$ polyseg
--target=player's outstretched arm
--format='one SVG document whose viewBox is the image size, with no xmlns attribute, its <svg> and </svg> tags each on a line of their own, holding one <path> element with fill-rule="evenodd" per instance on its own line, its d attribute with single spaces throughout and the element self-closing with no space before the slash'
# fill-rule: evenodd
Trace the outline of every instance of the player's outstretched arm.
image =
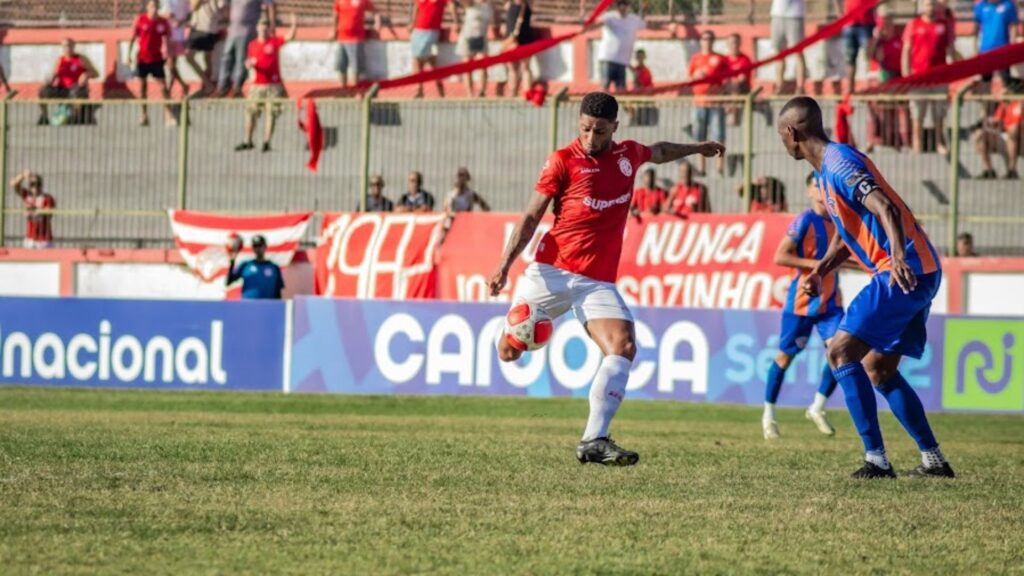
<svg viewBox="0 0 1024 576">
<path fill-rule="evenodd" d="M 659 142 L 650 146 L 651 155 L 650 162 L 660 164 L 675 161 L 693 155 L 699 154 L 706 157 L 713 157 L 725 154 L 725 148 L 723 144 L 712 141 L 707 141 L 694 144 L 683 144 L 667 142 Z"/>
<path fill-rule="evenodd" d="M 521 220 L 517 225 L 512 234 L 498 268 L 492 276 L 489 283 L 491 295 L 496 296 L 506 285 L 508 272 L 512 264 L 530 242 L 551 201 L 552 197 L 536 192 L 532 197 L 525 211 Z"/>
<path fill-rule="evenodd" d="M 891 268 L 890 285 L 895 284 L 905 293 L 913 291 L 917 283 L 916 275 L 905 260 L 906 236 L 902 223 L 900 209 L 884 194 L 876 186 L 863 197 L 862 203 L 866 209 L 878 218 L 889 240 Z"/>
<path fill-rule="evenodd" d="M 812 296 L 820 294 L 822 277 L 833 271 L 849 258 L 851 254 L 849 249 L 839 234 L 835 233 L 830 240 L 828 248 L 824 257 L 820 260 L 810 269 L 810 273 L 806 276 L 802 288 L 804 292 Z"/>
</svg>

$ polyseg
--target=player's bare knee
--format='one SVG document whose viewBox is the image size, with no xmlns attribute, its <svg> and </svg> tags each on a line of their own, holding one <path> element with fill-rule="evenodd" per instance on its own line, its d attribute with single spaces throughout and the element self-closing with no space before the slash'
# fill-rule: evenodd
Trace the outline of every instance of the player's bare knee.
<svg viewBox="0 0 1024 576">
<path fill-rule="evenodd" d="M 779 352 L 775 358 L 775 363 L 783 370 L 787 369 L 792 361 L 793 357 L 790 355 L 783 352 Z"/>
<path fill-rule="evenodd" d="M 635 358 L 636 352 L 636 347 L 635 342 L 631 335 L 630 336 L 613 346 L 614 354 L 620 356 L 627 358 L 631 361 Z"/>
</svg>

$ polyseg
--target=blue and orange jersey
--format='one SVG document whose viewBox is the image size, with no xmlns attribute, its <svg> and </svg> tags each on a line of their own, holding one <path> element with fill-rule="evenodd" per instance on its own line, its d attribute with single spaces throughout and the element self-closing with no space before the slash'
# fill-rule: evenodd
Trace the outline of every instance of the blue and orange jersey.
<svg viewBox="0 0 1024 576">
<path fill-rule="evenodd" d="M 822 289 L 820 295 L 811 297 L 799 288 L 809 271 L 796 268 L 787 295 L 784 311 L 801 316 L 816 316 L 830 314 L 842 310 L 841 292 L 838 287 L 838 274 L 834 271 L 822 277 Z M 787 235 L 795 244 L 797 257 L 820 260 L 826 253 L 830 240 L 835 232 L 835 226 L 830 219 L 820 216 L 811 209 L 807 209 L 796 217 L 787 231 Z"/>
<path fill-rule="evenodd" d="M 937 252 L 907 205 L 888 183 L 868 157 L 850 145 L 830 143 L 826 148 L 821 169 L 818 174 L 818 184 L 828 211 L 843 240 L 864 269 L 873 275 L 891 270 L 891 244 L 879 219 L 864 206 L 863 202 L 867 195 L 877 188 L 897 208 L 905 237 L 905 259 L 918 276 L 940 271 L 941 266 Z"/>
</svg>

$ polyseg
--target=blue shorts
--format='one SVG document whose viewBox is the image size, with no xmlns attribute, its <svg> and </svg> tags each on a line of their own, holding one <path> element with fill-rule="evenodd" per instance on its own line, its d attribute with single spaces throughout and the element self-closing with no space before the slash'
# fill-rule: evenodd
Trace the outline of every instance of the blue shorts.
<svg viewBox="0 0 1024 576">
<path fill-rule="evenodd" d="M 931 304 L 941 284 L 941 272 L 918 276 L 916 289 L 907 295 L 896 285 L 889 286 L 890 272 L 883 272 L 873 276 L 868 286 L 863 289 L 849 305 L 846 315 L 839 327 L 841 331 L 847 332 L 870 345 L 873 350 L 886 354 L 898 354 L 920 359 L 923 353 L 927 337 L 926 326 Z"/>
<path fill-rule="evenodd" d="M 833 337 L 843 318 L 843 313 L 840 309 L 831 313 L 815 316 L 802 316 L 783 311 L 779 346 L 780 351 L 790 356 L 794 356 L 804 349 L 815 326 L 822 340 L 826 341 Z"/>
<path fill-rule="evenodd" d="M 436 30 L 428 30 L 414 29 L 411 34 L 410 39 L 411 52 L 414 59 L 419 60 L 426 60 L 436 55 L 436 48 L 439 41 L 440 31 Z"/>
<path fill-rule="evenodd" d="M 723 107 L 696 107 L 692 109 L 691 118 L 693 126 L 693 138 L 699 142 L 707 139 L 710 133 L 710 139 L 721 143 L 725 141 L 725 115 Z"/>
<path fill-rule="evenodd" d="M 844 54 L 847 65 L 852 66 L 856 66 L 857 57 L 859 52 L 862 48 L 866 51 L 873 34 L 874 24 L 859 24 L 848 26 L 842 30 L 842 36 L 844 44 Z"/>
</svg>

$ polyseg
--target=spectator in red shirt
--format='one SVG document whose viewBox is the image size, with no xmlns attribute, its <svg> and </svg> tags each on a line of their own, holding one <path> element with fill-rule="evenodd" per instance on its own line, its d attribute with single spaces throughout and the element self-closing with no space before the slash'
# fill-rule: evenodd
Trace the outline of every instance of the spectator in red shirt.
<svg viewBox="0 0 1024 576">
<path fill-rule="evenodd" d="M 753 181 L 752 186 L 750 203 L 748 213 L 783 213 L 787 211 L 787 206 L 784 183 L 773 177 L 760 177 Z M 739 191 L 742 195 L 742 186 Z"/>
<path fill-rule="evenodd" d="M 285 43 L 294 40 L 297 30 L 296 16 L 292 13 L 290 31 L 286 37 L 278 36 L 272 32 L 271 23 L 266 19 L 261 19 L 257 25 L 257 37 L 248 45 L 246 65 L 247 69 L 253 71 L 255 77 L 247 96 L 248 101 L 245 128 L 245 141 L 235 147 L 236 152 L 255 148 L 253 140 L 256 122 L 265 110 L 266 115 L 265 122 L 264 140 L 261 151 L 269 153 L 276 120 L 283 109 L 279 100 L 288 97 L 280 74 L 280 50 Z"/>
<path fill-rule="evenodd" d="M 842 34 L 844 45 L 844 54 L 847 67 L 847 89 L 851 93 L 856 91 L 856 78 L 857 58 L 861 48 L 870 54 L 868 49 L 872 40 L 875 23 L 875 10 L 872 8 L 853 20 L 850 24 L 843 29 Z M 845 0 L 845 11 L 840 5 L 839 0 L 833 0 L 835 13 L 840 15 L 853 10 L 857 10 L 873 0 Z"/>
<path fill-rule="evenodd" d="M 909 108 L 906 102 L 882 101 L 869 103 L 869 118 L 867 140 L 865 152 L 870 153 L 877 146 L 889 146 L 899 150 L 909 143 Z M 889 14 L 879 13 L 872 40 L 867 50 L 870 61 L 870 68 L 878 73 L 878 81 L 883 84 L 891 80 L 902 76 L 902 62 L 903 40 Z"/>
<path fill-rule="evenodd" d="M 710 213 L 711 209 L 706 186 L 693 180 L 693 169 L 688 161 L 681 161 L 679 165 L 678 179 L 674 186 L 667 203 L 667 212 L 677 216 L 684 217 L 693 213 Z"/>
<path fill-rule="evenodd" d="M 436 52 L 440 37 L 444 15 L 444 10 L 449 0 L 413 0 L 413 9 L 410 30 L 410 45 L 415 64 L 415 70 L 417 74 L 425 71 L 428 65 L 432 68 L 436 67 Z M 452 17 L 457 30 L 459 25 L 456 3 L 452 3 L 451 7 Z M 434 82 L 440 97 L 444 96 L 443 80 L 439 79 Z M 418 87 L 415 98 L 422 98 L 424 94 L 424 88 L 422 82 Z"/>
<path fill-rule="evenodd" d="M 86 56 L 75 51 L 75 42 L 70 38 L 65 38 L 62 43 L 62 53 L 56 62 L 50 76 L 40 91 L 39 96 L 43 99 L 84 99 L 89 98 L 88 81 L 99 76 L 94 66 Z M 50 123 L 48 110 L 46 104 L 40 104 L 40 116 L 38 120 L 38 125 L 45 125 Z M 10 92 L 9 86 L 6 91 Z"/>
<path fill-rule="evenodd" d="M 921 14 L 906 25 L 903 35 L 903 49 L 901 63 L 903 77 L 946 64 L 947 59 L 953 60 L 955 56 L 948 20 L 938 20 L 940 15 L 936 0 L 921 0 Z M 947 151 L 945 141 L 944 120 L 947 106 L 946 102 L 931 100 L 917 100 L 911 108 L 912 134 L 912 145 L 915 152 L 923 152 L 923 123 L 926 114 L 930 109 L 935 131 L 936 151 L 944 156 Z M 948 95 L 947 85 L 924 88 L 920 93 L 934 95 Z"/>
<path fill-rule="evenodd" d="M 752 69 L 740 74 L 739 72 L 752 64 L 751 59 L 741 51 L 741 35 L 734 33 L 729 36 L 728 48 L 729 52 L 726 57 L 729 70 L 734 74 L 738 74 L 728 81 L 727 86 L 728 93 L 738 95 L 748 95 L 752 87 Z M 742 107 L 737 105 L 728 106 L 729 118 L 729 125 L 735 126 L 740 124 L 740 118 Z"/>
<path fill-rule="evenodd" d="M 137 16 L 133 25 L 133 33 L 128 47 L 129 67 L 134 69 L 136 75 L 140 80 L 140 98 L 145 101 L 148 97 L 148 78 L 152 77 L 159 82 L 162 97 L 165 101 L 170 99 L 170 91 L 166 81 L 165 71 L 170 39 L 171 26 L 168 20 L 158 14 L 158 4 L 156 0 L 147 0 L 145 12 Z M 169 105 L 164 103 L 166 126 L 175 126 L 177 122 Z M 149 125 L 148 105 L 144 102 L 141 107 L 140 126 Z M 137 55 L 133 50 L 138 43 Z"/>
<path fill-rule="evenodd" d="M 662 212 L 665 206 L 667 199 L 667 194 L 665 190 L 657 186 L 656 179 L 656 171 L 652 168 L 648 168 L 644 173 L 644 186 L 634 190 L 630 207 L 630 213 L 635 217 L 639 217 L 642 215 L 656 215 Z"/>
<path fill-rule="evenodd" d="M 642 49 L 637 49 L 635 55 L 636 65 L 632 67 L 633 79 L 633 90 L 641 90 L 653 87 L 653 78 L 650 70 L 646 65 L 646 52 Z"/>
<path fill-rule="evenodd" d="M 27 213 L 26 232 L 24 247 L 29 248 L 48 248 L 53 246 L 52 219 L 52 214 L 37 214 L 38 210 L 55 209 L 55 199 L 49 194 L 43 191 L 43 178 L 27 169 L 20 174 L 14 177 L 10 183 L 12 190 L 22 199 L 23 207 Z"/>
<path fill-rule="evenodd" d="M 698 141 L 707 140 L 710 125 L 710 139 L 725 144 L 725 115 L 724 108 L 708 101 L 705 96 L 721 95 L 724 89 L 725 79 L 693 86 L 694 108 L 692 112 L 693 138 Z M 690 79 L 697 80 L 727 73 L 729 69 L 728 58 L 713 51 L 715 36 L 712 31 L 706 30 L 700 34 L 700 51 L 691 58 L 688 71 Z M 702 175 L 706 173 L 706 159 L 701 155 L 698 159 L 698 172 Z M 724 155 L 719 155 L 717 161 L 717 169 L 720 174 L 724 173 Z"/>
<path fill-rule="evenodd" d="M 991 158 L 991 153 L 995 151 L 1004 156 L 1007 169 L 1004 179 L 1013 180 L 1020 178 L 1017 169 L 1018 158 L 1024 147 L 1024 127 L 1022 127 L 1022 109 L 1024 109 L 1024 101 L 1017 100 L 1002 102 L 996 110 L 993 118 L 984 120 L 981 127 L 973 134 L 975 146 L 983 165 L 983 170 L 979 178 L 984 179 L 994 179 L 996 175 Z"/>
<path fill-rule="evenodd" d="M 374 26 L 379 29 L 381 24 L 381 17 L 371 0 L 334 0 L 334 32 L 333 39 L 337 44 L 336 58 L 335 63 L 342 88 L 348 87 L 349 67 L 353 70 L 354 79 L 357 83 L 365 78 L 364 57 L 364 46 L 367 36 L 365 21 L 367 14 L 374 14 Z"/>
<path fill-rule="evenodd" d="M 531 43 L 537 38 L 532 25 L 532 11 L 531 0 L 509 0 L 505 6 L 505 23 L 504 38 L 502 49 L 504 51 Z M 533 86 L 534 80 L 530 65 L 530 58 L 508 63 L 507 68 L 511 83 L 511 96 L 518 96 L 520 87 L 524 82 L 526 86 Z M 499 89 L 499 93 L 504 90 Z"/>
</svg>

